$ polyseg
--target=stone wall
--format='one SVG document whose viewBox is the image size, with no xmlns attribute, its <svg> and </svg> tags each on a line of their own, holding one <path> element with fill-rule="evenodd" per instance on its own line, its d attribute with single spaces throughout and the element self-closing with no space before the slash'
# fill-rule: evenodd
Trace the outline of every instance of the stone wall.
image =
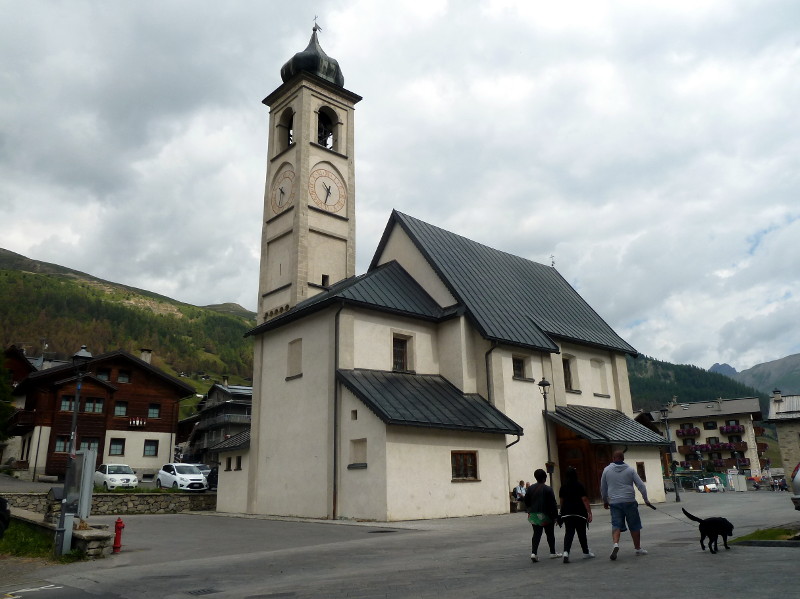
<svg viewBox="0 0 800 599">
<path fill-rule="evenodd" d="M 214 511 L 216 507 L 216 494 L 164 493 L 132 493 L 128 494 L 108 493 L 95 493 L 92 499 L 91 515 L 159 514 L 176 513 L 191 511 Z M 55 512 L 59 510 L 48 510 L 47 493 L 6 493 L 2 496 L 8 500 L 10 506 L 46 515 L 49 511 Z"/>
</svg>

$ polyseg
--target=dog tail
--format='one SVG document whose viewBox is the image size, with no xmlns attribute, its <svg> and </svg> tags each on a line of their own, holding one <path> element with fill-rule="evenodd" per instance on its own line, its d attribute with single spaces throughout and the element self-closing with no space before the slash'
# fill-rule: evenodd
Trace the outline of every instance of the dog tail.
<svg viewBox="0 0 800 599">
<path fill-rule="evenodd" d="M 702 522 L 702 519 L 699 518 L 693 515 L 683 508 L 682 509 L 683 513 L 690 519 L 697 522 Z"/>
</svg>

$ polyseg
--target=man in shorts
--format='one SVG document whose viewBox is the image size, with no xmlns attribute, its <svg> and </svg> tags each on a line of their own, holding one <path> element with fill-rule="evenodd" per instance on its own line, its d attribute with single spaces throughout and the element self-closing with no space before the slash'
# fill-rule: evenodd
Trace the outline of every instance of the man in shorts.
<svg viewBox="0 0 800 599">
<path fill-rule="evenodd" d="M 635 470 L 624 462 L 624 451 L 618 450 L 612 454 L 612 462 L 604 469 L 601 479 L 601 494 L 605 509 L 610 509 L 611 513 L 613 548 L 609 559 L 616 560 L 619 549 L 619 542 L 622 531 L 630 530 L 631 536 L 637 556 L 646 555 L 647 551 L 641 547 L 640 532 L 642 528 L 634 486 L 638 488 L 647 506 L 652 507 L 648 499 L 646 486 Z"/>
</svg>

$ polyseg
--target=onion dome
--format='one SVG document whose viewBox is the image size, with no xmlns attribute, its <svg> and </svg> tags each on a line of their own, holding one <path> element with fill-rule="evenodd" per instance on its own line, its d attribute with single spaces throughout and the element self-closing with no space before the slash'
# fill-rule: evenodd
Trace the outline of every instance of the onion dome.
<svg viewBox="0 0 800 599">
<path fill-rule="evenodd" d="M 344 78 L 338 63 L 335 59 L 331 58 L 324 52 L 319 44 L 317 37 L 318 26 L 314 25 L 311 38 L 306 49 L 296 54 L 281 67 L 281 77 L 283 82 L 287 82 L 300 72 L 308 72 L 333 83 L 338 86 L 343 87 L 344 83 Z"/>
</svg>

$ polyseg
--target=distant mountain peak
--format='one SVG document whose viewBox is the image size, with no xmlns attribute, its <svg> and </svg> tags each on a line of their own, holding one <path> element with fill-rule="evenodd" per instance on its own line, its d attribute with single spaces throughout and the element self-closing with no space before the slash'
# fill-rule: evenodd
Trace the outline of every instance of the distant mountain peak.
<svg viewBox="0 0 800 599">
<path fill-rule="evenodd" d="M 733 378 L 737 374 L 737 370 L 733 367 L 726 363 L 722 364 L 716 363 L 709 369 L 709 371 Z"/>
</svg>

